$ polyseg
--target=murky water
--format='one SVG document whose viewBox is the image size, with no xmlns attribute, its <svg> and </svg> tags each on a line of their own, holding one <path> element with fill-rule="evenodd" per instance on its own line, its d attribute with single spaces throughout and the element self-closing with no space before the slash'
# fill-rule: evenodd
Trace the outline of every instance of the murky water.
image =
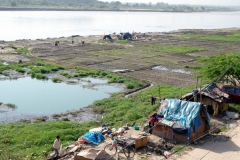
<svg viewBox="0 0 240 160">
<path fill-rule="evenodd" d="M 3 104 L 10 103 L 17 105 L 17 109 L 13 111 L 8 112 L 0 113 L 0 122 L 1 118 L 8 117 L 13 118 L 15 114 L 15 116 L 49 115 L 54 113 L 58 113 L 65 112 L 70 110 L 79 109 L 87 106 L 93 103 L 94 101 L 110 97 L 111 93 L 115 93 L 124 90 L 108 84 L 106 79 L 84 78 L 77 83 L 73 85 L 69 85 L 65 83 L 54 83 L 50 80 L 46 81 L 42 81 L 30 78 L 31 77 L 20 78 L 16 80 L 11 80 L 0 81 L 0 102 L 5 103 Z"/>
<path fill-rule="evenodd" d="M 0 27 L 0 40 L 7 40 L 5 41 L 20 39 L 32 39 L 52 37 L 58 37 L 76 35 L 86 36 L 87 35 L 99 35 L 123 32 L 163 32 L 181 29 L 210 29 L 225 28 L 240 27 L 240 12 L 205 12 L 197 13 L 199 12 L 191 13 L 167 12 L 119 12 L 109 11 L 105 12 L 101 11 L 0 11 L 1 18 Z"/>
</svg>

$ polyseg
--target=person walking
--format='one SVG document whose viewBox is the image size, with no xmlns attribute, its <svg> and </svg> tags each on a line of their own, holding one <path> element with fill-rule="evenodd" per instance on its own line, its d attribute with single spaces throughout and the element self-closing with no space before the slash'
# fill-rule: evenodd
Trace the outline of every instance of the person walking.
<svg viewBox="0 0 240 160">
<path fill-rule="evenodd" d="M 60 136 L 56 136 L 56 138 L 53 145 L 53 149 L 55 152 L 53 156 L 51 157 L 58 157 L 59 155 L 59 151 L 58 151 L 60 147 Z"/>
<path fill-rule="evenodd" d="M 74 44 L 74 36 L 72 36 L 72 44 Z"/>
</svg>

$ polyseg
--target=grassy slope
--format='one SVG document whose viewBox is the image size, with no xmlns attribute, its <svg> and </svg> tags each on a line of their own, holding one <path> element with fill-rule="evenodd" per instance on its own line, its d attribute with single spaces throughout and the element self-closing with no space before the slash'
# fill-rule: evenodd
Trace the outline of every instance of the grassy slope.
<svg viewBox="0 0 240 160">
<path fill-rule="evenodd" d="M 40 160 L 44 152 L 49 152 L 54 140 L 56 135 L 60 135 L 62 140 L 63 145 L 71 144 L 73 142 L 79 137 L 89 130 L 89 126 L 93 127 L 97 124 L 92 122 L 82 124 L 60 121 L 62 122 L 50 122 L 30 124 L 24 123 L 18 122 L 20 123 L 15 123 L 4 125 L 0 125 L 0 158 L 7 159 L 7 155 L 10 154 L 10 159 L 24 159 L 24 157 L 35 158 Z"/>
</svg>

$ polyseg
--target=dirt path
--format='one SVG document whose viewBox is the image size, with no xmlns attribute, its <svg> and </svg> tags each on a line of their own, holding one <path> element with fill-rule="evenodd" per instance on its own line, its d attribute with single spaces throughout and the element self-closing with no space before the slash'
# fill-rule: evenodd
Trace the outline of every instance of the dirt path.
<svg viewBox="0 0 240 160">
<path fill-rule="evenodd" d="M 208 137 L 208 140 L 204 140 L 200 141 L 203 143 L 197 143 L 199 144 L 193 146 L 194 148 L 192 151 L 183 153 L 182 155 L 178 155 L 178 156 L 175 155 L 169 159 L 176 160 L 217 160 L 221 159 L 224 160 L 229 159 L 239 160 L 240 158 L 240 134 L 239 136 L 240 130 L 240 122 L 239 120 L 237 121 L 233 121 L 230 125 L 230 129 L 225 133 L 220 134 L 217 136 Z"/>
</svg>

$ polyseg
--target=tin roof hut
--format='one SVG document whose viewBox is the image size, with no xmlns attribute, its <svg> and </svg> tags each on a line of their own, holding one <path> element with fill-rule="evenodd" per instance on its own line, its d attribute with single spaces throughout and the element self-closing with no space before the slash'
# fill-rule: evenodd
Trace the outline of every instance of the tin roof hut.
<svg viewBox="0 0 240 160">
<path fill-rule="evenodd" d="M 161 101 L 161 104 L 159 108 L 159 114 L 163 116 L 163 117 L 155 126 L 152 133 L 157 136 L 171 140 L 174 140 L 178 142 L 188 142 L 195 139 L 199 137 L 206 131 L 209 129 L 210 121 L 210 117 L 206 109 L 201 103 L 197 102 L 192 102 L 175 99 L 165 99 Z"/>
<path fill-rule="evenodd" d="M 181 99 L 184 100 L 196 102 L 201 102 L 206 106 L 209 113 L 210 114 L 215 116 L 218 115 L 218 114 L 228 110 L 228 105 L 229 95 L 221 91 L 221 89 L 214 83 L 212 83 L 200 89 L 193 90 L 193 91 L 184 95 L 183 95 Z"/>
</svg>

